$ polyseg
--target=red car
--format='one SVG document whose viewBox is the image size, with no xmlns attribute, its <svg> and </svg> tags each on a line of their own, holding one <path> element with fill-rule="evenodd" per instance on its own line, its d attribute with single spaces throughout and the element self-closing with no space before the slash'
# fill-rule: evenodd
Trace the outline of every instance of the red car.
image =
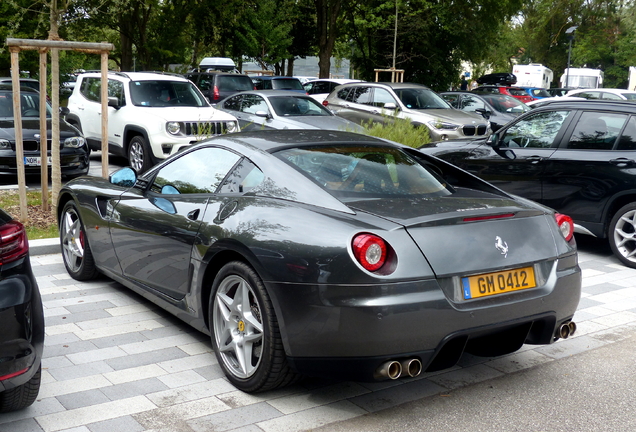
<svg viewBox="0 0 636 432">
<path fill-rule="evenodd" d="M 532 96 L 524 89 L 519 87 L 505 86 L 489 85 L 484 86 L 479 86 L 472 91 L 479 94 L 503 94 L 511 96 L 525 103 L 538 99 Z"/>
</svg>

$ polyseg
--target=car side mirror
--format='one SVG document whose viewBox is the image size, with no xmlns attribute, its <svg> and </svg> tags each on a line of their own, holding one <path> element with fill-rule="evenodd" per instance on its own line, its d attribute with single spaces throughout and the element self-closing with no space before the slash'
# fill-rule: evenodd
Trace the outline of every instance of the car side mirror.
<svg viewBox="0 0 636 432">
<path fill-rule="evenodd" d="M 258 110 L 260 111 L 256 111 L 255 114 L 256 116 L 264 118 L 269 119 L 270 117 L 268 112 L 263 110 Z"/>
<path fill-rule="evenodd" d="M 396 110 L 398 108 L 396 104 L 394 103 L 388 103 L 384 104 L 383 108 L 389 110 Z"/>
<path fill-rule="evenodd" d="M 59 110 L 60 115 L 63 117 L 67 116 L 70 112 L 69 108 L 67 107 L 60 107 Z"/>
<path fill-rule="evenodd" d="M 122 187 L 133 187 L 137 180 L 137 174 L 133 169 L 129 167 L 125 167 L 115 172 L 109 176 L 109 180 L 111 184 Z"/>
<path fill-rule="evenodd" d="M 119 109 L 120 107 L 119 103 L 119 99 L 116 97 L 108 97 L 108 106 L 113 107 L 116 109 Z"/>
<path fill-rule="evenodd" d="M 478 108 L 478 109 L 474 110 L 481 115 L 486 119 L 490 119 L 492 112 L 486 109 L 482 108 Z"/>
</svg>

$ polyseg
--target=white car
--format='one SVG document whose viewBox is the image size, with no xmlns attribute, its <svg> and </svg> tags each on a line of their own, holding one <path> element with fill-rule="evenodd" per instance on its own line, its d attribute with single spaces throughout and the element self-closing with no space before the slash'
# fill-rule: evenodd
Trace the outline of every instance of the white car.
<svg viewBox="0 0 636 432">
<path fill-rule="evenodd" d="M 598 88 L 593 89 L 578 89 L 569 91 L 565 96 L 572 96 L 581 97 L 587 99 L 617 100 L 629 100 L 633 101 L 636 100 L 636 91 L 631 91 L 624 89 Z"/>
<path fill-rule="evenodd" d="M 362 80 L 348 79 L 314 79 L 303 84 L 304 88 L 309 95 L 318 102 L 322 103 L 333 89 L 339 85 L 357 82 L 363 82 Z"/>
<path fill-rule="evenodd" d="M 141 173 L 161 160 L 198 141 L 217 135 L 240 131 L 236 117 L 212 107 L 193 83 L 183 77 L 171 74 L 140 72 L 108 72 L 108 147 L 110 153 L 127 157 L 132 168 Z M 66 120 L 80 129 L 86 138 L 91 149 L 101 150 L 101 73 L 86 73 L 80 74 L 68 102 L 69 113 Z"/>
</svg>

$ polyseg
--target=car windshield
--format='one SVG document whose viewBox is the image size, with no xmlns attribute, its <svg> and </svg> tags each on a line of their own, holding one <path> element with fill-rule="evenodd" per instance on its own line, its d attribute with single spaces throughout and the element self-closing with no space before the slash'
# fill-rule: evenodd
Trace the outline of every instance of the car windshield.
<svg viewBox="0 0 636 432">
<path fill-rule="evenodd" d="M 209 106 L 206 100 L 191 82 L 158 80 L 149 80 L 147 81 L 132 81 L 130 84 L 130 92 L 133 105 L 137 106 L 152 107 L 181 106 L 196 107 Z"/>
<path fill-rule="evenodd" d="M 21 113 L 22 117 L 39 117 L 40 115 L 39 109 L 40 99 L 39 93 L 25 92 L 21 92 L 20 96 L 21 100 Z M 13 93 L 9 91 L 0 91 L 0 118 L 13 118 Z M 46 114 L 47 118 L 51 118 L 51 109 L 47 102 Z"/>
<path fill-rule="evenodd" d="M 332 114 L 323 106 L 311 98 L 306 97 L 284 96 L 277 96 L 275 97 L 270 97 L 269 100 L 275 112 L 279 116 L 331 116 Z"/>
<path fill-rule="evenodd" d="M 272 80 L 272 88 L 279 90 L 300 90 L 304 91 L 304 88 L 299 80 L 295 78 L 280 78 Z"/>
<path fill-rule="evenodd" d="M 446 101 L 437 94 L 431 90 L 423 88 L 398 88 L 393 90 L 405 106 L 410 109 L 420 110 L 427 109 L 450 109 L 451 107 Z"/>
<path fill-rule="evenodd" d="M 390 147 L 361 145 L 341 145 L 339 146 L 319 146 L 307 148 L 295 148 L 278 151 L 274 154 L 317 183 L 333 195 L 341 199 L 353 199 L 386 197 L 443 196 L 452 194 L 452 188 L 443 182 L 439 177 L 402 150 Z"/>
<path fill-rule="evenodd" d="M 526 105 L 522 102 L 515 98 L 507 95 L 483 95 L 482 97 L 490 103 L 493 107 L 493 108 L 499 112 L 506 113 L 523 113 L 529 111 L 531 108 Z"/>
</svg>

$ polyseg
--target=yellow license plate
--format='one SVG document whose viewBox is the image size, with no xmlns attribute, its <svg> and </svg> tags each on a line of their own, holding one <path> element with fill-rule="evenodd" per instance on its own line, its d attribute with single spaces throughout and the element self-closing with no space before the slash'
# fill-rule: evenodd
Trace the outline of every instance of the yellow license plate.
<svg viewBox="0 0 636 432">
<path fill-rule="evenodd" d="M 513 269 L 504 271 L 471 276 L 462 278 L 462 284 L 464 299 L 471 299 L 501 294 L 514 291 L 532 288 L 536 287 L 535 275 L 533 267 L 524 267 L 526 268 Z"/>
</svg>

